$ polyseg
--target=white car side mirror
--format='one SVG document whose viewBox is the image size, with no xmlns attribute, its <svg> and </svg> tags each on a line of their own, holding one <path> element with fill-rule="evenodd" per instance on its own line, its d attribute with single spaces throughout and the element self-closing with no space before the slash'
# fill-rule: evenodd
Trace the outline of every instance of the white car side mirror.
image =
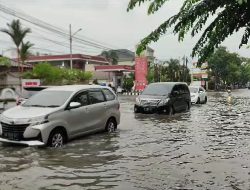
<svg viewBox="0 0 250 190">
<path fill-rule="evenodd" d="M 77 108 L 81 106 L 81 103 L 77 102 L 71 102 L 69 105 L 69 109 L 72 109 Z"/>
</svg>

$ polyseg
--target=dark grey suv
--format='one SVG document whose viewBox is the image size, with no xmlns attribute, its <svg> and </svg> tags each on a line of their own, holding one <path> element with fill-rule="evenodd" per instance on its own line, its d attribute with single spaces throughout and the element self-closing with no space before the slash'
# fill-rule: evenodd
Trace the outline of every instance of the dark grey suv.
<svg viewBox="0 0 250 190">
<path fill-rule="evenodd" d="M 167 114 L 171 115 L 177 112 L 186 111 L 190 109 L 191 103 L 190 92 L 187 84 L 186 83 L 178 82 L 163 82 L 159 83 L 152 83 L 148 85 L 141 95 L 139 95 L 136 99 L 136 103 L 134 106 L 134 112 L 137 113 L 142 112 L 140 113 L 148 112 L 169 113 Z"/>
</svg>

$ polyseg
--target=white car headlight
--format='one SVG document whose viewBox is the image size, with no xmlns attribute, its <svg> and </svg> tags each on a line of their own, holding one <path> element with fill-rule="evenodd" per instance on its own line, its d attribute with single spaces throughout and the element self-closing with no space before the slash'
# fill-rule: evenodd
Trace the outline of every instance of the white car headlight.
<svg viewBox="0 0 250 190">
<path fill-rule="evenodd" d="M 165 98 L 167 99 L 163 99 L 159 102 L 158 106 L 162 106 L 168 103 L 169 99 L 170 98 Z"/>
<path fill-rule="evenodd" d="M 139 105 L 140 105 L 141 101 L 139 97 L 137 97 L 136 100 L 136 104 Z"/>
<path fill-rule="evenodd" d="M 6 117 L 2 114 L 0 116 L 0 122 L 7 123 L 11 120 L 10 119 Z"/>
<path fill-rule="evenodd" d="M 49 122 L 48 121 L 48 116 L 41 116 L 43 117 L 38 117 L 32 118 L 28 120 L 28 124 L 29 122 L 31 126 L 37 125 L 45 123 Z"/>
</svg>

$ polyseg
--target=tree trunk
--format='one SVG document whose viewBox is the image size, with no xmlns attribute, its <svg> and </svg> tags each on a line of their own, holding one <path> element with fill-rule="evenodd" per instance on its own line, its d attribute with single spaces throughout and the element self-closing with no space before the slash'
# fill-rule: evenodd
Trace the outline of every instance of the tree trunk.
<svg viewBox="0 0 250 190">
<path fill-rule="evenodd" d="M 21 80 L 22 74 L 20 62 L 20 51 L 18 47 L 17 48 L 17 61 L 18 65 L 19 79 L 20 91 L 22 94 L 22 81 Z"/>
<path fill-rule="evenodd" d="M 17 60 L 18 68 L 18 72 L 20 72 L 21 71 L 20 66 L 20 53 L 18 47 L 17 48 Z"/>
</svg>

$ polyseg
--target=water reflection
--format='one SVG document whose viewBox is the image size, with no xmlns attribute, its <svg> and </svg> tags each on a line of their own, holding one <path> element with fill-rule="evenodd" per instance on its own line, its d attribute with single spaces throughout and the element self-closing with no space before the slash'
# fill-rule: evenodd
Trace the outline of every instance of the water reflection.
<svg viewBox="0 0 250 190">
<path fill-rule="evenodd" d="M 39 148 L 41 149 L 31 148 L 26 148 L 6 146 L 0 146 L 1 148 L 0 173 L 7 172 L 11 175 L 16 175 L 19 177 L 15 180 L 19 182 L 19 187 L 27 188 L 26 186 L 30 178 L 26 178 L 24 174 L 28 171 L 32 171 L 33 175 L 37 175 L 36 184 L 44 189 L 57 189 L 68 188 L 70 185 L 76 188 L 83 187 L 94 186 L 101 187 L 99 189 L 112 188 L 120 180 L 117 180 L 119 173 L 116 168 L 106 168 L 106 165 L 111 165 L 122 159 L 123 155 L 114 153 L 120 148 L 117 141 L 119 137 L 119 131 L 115 134 L 97 134 L 94 136 L 86 137 L 82 139 L 73 141 L 61 149 Z M 8 183 L 5 185 L 12 185 L 12 183 Z M 3 175 L 0 179 L 4 180 Z M 10 174 L 11 171 L 14 174 Z M 108 181 L 108 184 L 104 184 Z"/>
</svg>

